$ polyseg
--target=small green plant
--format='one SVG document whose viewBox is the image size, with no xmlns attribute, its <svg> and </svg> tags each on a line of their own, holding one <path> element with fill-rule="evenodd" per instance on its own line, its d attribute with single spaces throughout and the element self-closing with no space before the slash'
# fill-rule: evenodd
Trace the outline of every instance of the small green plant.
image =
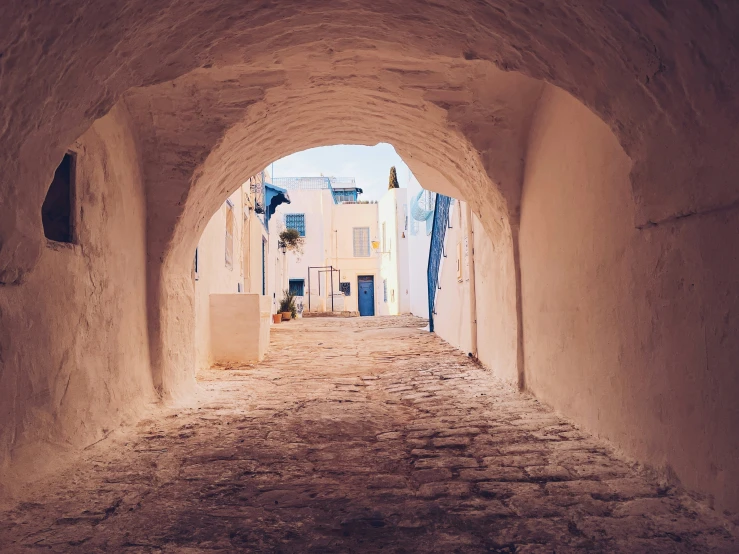
<svg viewBox="0 0 739 554">
<path fill-rule="evenodd" d="M 301 253 L 304 242 L 304 238 L 300 236 L 300 234 L 298 230 L 292 228 L 288 228 L 279 233 L 279 240 L 288 250 Z"/>
<path fill-rule="evenodd" d="M 281 313 L 286 312 L 291 312 L 291 318 L 294 319 L 297 317 L 297 310 L 295 302 L 295 296 L 287 289 L 283 291 L 283 297 L 280 302 L 279 306 L 279 310 Z"/>
</svg>

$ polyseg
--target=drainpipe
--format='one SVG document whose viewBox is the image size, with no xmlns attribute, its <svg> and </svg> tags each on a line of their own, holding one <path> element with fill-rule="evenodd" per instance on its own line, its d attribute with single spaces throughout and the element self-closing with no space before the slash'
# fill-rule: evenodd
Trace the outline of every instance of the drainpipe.
<svg viewBox="0 0 739 554">
<path fill-rule="evenodd" d="M 470 308 L 470 316 L 471 356 L 477 359 L 478 355 L 477 304 L 476 299 L 475 266 L 474 257 L 474 237 L 472 213 L 471 207 L 469 203 L 465 202 L 467 226 L 468 258 L 469 286 Z"/>
</svg>

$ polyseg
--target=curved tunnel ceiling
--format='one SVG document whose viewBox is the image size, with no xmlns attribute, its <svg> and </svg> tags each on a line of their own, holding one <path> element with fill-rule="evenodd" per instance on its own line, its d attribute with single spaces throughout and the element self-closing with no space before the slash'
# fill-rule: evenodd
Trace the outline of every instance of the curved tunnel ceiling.
<svg viewBox="0 0 739 554">
<path fill-rule="evenodd" d="M 0 121 L 4 174 L 0 197 L 0 282 L 18 282 L 37 260 L 42 237 L 38 208 L 54 169 L 66 148 L 96 119 L 104 115 L 130 88 L 169 86 L 168 94 L 144 93 L 152 103 L 149 122 L 138 121 L 146 145 L 166 138 L 166 129 L 175 127 L 198 144 L 189 145 L 169 181 L 193 175 L 213 147 L 226 142 L 235 123 L 278 108 L 286 111 L 291 100 L 305 108 L 312 93 L 349 91 L 333 108 L 337 120 L 370 109 L 371 102 L 386 93 L 399 104 L 409 100 L 426 128 L 472 145 L 492 180 L 498 185 L 510 211 L 515 212 L 516 179 L 507 180 L 516 170 L 502 166 L 491 152 L 509 144 L 498 132 L 495 93 L 515 100 L 521 93 L 520 83 L 508 91 L 478 85 L 495 74 L 493 67 L 563 88 L 584 103 L 608 124 L 633 162 L 632 180 L 638 225 L 713 208 L 736 199 L 735 175 L 737 138 L 736 64 L 738 47 L 732 37 L 739 21 L 739 7 L 734 3 L 693 1 L 636 3 L 628 1 L 583 3 L 570 0 L 530 5 L 506 0 L 485 4 L 469 2 L 373 1 L 298 3 L 288 0 L 260 3 L 233 0 L 194 4 L 183 0 L 129 0 L 82 6 L 70 0 L 45 7 L 14 0 L 4 6 L 3 20 L 13 22 L 0 40 L 0 94 L 5 100 Z M 326 131 L 323 137 L 280 149 L 282 154 L 323 143 L 388 141 L 389 130 L 358 125 L 353 129 Z M 405 140 L 390 140 L 407 158 L 421 158 L 427 147 L 410 136 Z M 189 105 L 176 105 L 176 79 L 192 92 Z M 132 91 L 127 100 L 138 119 L 142 91 Z M 169 190 L 166 198 L 181 201 L 187 190 Z M 208 83 L 214 84 L 215 104 L 208 104 Z M 525 120 L 503 114 L 503 121 L 518 121 L 525 129 Z M 240 91 L 230 103 L 229 90 Z"/>
<path fill-rule="evenodd" d="M 313 72 L 310 77 L 286 75 L 282 72 L 258 71 L 242 66 L 194 71 L 174 81 L 130 91 L 124 98 L 144 140 L 145 175 L 148 186 L 154 236 L 171 237 L 175 244 L 190 244 L 218 205 L 246 178 L 280 157 L 315 146 L 342 143 L 361 144 L 392 143 L 422 180 L 433 170 L 465 189 L 438 191 L 469 198 L 480 212 L 506 214 L 517 210 L 527 129 L 543 84 L 515 73 L 505 73 L 486 62 L 451 62 L 447 60 L 396 60 L 376 55 L 352 55 L 352 63 L 329 64 L 324 73 Z M 169 234 L 178 221 L 189 240 Z M 439 178 L 427 180 L 430 187 L 440 186 Z M 490 232 L 495 232 L 494 222 L 500 218 L 491 218 Z M 362 65 L 365 75 L 357 74 Z M 172 209 L 175 200 L 179 209 Z"/>
</svg>

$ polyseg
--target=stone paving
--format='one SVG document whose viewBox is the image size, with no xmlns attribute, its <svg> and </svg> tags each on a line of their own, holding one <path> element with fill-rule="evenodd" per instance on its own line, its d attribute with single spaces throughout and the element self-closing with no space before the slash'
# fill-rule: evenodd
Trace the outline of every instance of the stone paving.
<svg viewBox="0 0 739 554">
<path fill-rule="evenodd" d="M 296 320 L 273 328 L 272 351 L 264 362 L 253 367 L 217 368 L 201 373 L 202 399 L 185 408 L 164 412 L 120 436 L 93 446 L 73 467 L 41 484 L 22 502 L 0 513 L 0 549 L 4 552 L 377 552 L 411 553 L 734 552 L 739 550 L 726 522 L 679 491 L 654 483 L 609 453 L 608 449 L 537 403 L 491 377 L 490 373 L 434 336 L 417 329 L 425 323 L 412 317 Z"/>
</svg>

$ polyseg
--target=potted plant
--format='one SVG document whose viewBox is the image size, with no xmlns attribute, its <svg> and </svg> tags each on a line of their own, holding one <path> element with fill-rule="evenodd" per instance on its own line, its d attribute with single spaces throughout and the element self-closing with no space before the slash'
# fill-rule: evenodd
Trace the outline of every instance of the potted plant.
<svg viewBox="0 0 739 554">
<path fill-rule="evenodd" d="M 272 315 L 273 323 L 275 323 L 276 324 L 281 322 L 282 318 L 282 314 L 281 313 L 277 313 Z"/>
<path fill-rule="evenodd" d="M 297 313 L 295 302 L 295 296 L 288 291 L 290 290 L 284 290 L 282 300 L 280 301 L 279 310 L 282 316 L 282 321 L 287 321 L 291 319 L 296 317 Z"/>
</svg>

